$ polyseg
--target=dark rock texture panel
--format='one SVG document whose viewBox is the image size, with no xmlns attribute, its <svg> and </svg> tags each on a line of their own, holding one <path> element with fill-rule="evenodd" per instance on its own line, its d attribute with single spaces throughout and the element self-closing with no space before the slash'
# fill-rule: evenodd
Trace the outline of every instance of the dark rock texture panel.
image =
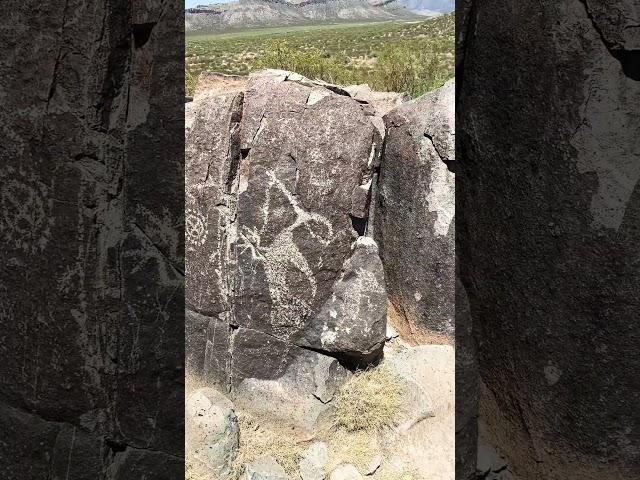
<svg viewBox="0 0 640 480">
<path fill-rule="evenodd" d="M 0 302 L 2 337 L 0 344 L 0 407 L 13 413 L 1 417 L 10 424 L 3 441 L 0 476 L 7 479 L 84 478 L 133 479 L 131 471 L 147 472 L 147 478 L 178 478 L 182 471 L 183 434 L 184 324 L 184 204 L 183 83 L 182 79 L 183 5 L 173 1 L 104 1 L 55 0 L 50 2 L 6 1 L 0 37 L 7 53 L 0 67 L 0 95 L 3 105 L 0 122 L 0 237 L 1 241 Z"/>
<path fill-rule="evenodd" d="M 458 160 L 457 225 L 461 278 L 467 293 L 478 349 L 479 370 L 484 386 L 480 412 L 493 444 L 507 456 L 510 471 L 522 479 L 633 479 L 640 472 L 639 361 L 638 289 L 639 189 L 638 109 L 640 90 L 637 73 L 640 33 L 637 6 L 621 1 L 574 0 L 567 2 L 463 2 L 466 14 L 458 40 Z"/>
</svg>

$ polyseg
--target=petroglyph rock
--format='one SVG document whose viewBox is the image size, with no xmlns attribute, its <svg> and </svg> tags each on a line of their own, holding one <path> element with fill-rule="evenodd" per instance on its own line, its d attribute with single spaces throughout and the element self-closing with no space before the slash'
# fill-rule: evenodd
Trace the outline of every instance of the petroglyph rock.
<svg viewBox="0 0 640 480">
<path fill-rule="evenodd" d="M 231 244 L 234 240 L 235 201 L 237 170 L 240 154 L 237 135 L 242 107 L 242 93 L 234 93 L 204 98 L 191 108 L 197 108 L 186 137 L 186 156 L 185 179 L 186 201 L 186 280 L 186 303 L 190 309 L 206 315 L 216 314 L 230 309 L 230 282 L 229 269 Z"/>
<path fill-rule="evenodd" d="M 389 299 L 407 323 L 410 331 L 421 330 L 433 331 L 453 337 L 455 302 L 454 241 L 455 177 L 452 171 L 455 158 L 455 133 L 454 129 L 455 83 L 450 81 L 438 90 L 403 104 L 385 116 L 387 133 L 380 175 L 375 237 L 379 244 L 385 271 Z"/>
<path fill-rule="evenodd" d="M 266 332 L 286 341 L 292 339 L 319 310 L 331 294 L 334 282 L 338 279 L 344 261 L 350 254 L 355 234 L 351 220 L 354 192 L 371 179 L 381 144 L 379 134 L 359 103 L 347 96 L 337 94 L 321 85 L 305 86 L 294 75 L 294 82 L 281 72 L 271 71 L 250 79 L 245 93 L 241 135 L 243 153 L 238 204 L 237 281 L 235 321 L 240 325 Z"/>
<path fill-rule="evenodd" d="M 309 321 L 304 331 L 300 344 L 324 351 L 334 352 L 366 357 L 374 354 L 382 348 L 386 337 L 386 312 L 387 300 L 385 288 L 383 267 L 378 255 L 378 246 L 371 237 L 360 237 L 354 243 L 352 256 L 345 262 L 340 277 L 334 286 L 331 295 L 314 318 Z"/>
<path fill-rule="evenodd" d="M 331 377 L 342 379 L 337 361 L 321 352 L 366 356 L 378 351 L 385 338 L 385 298 L 383 272 L 374 240 L 356 240 L 366 229 L 374 171 L 378 167 L 383 138 L 373 119 L 381 120 L 369 104 L 352 99 L 341 87 L 313 81 L 289 72 L 270 70 L 251 75 L 243 91 L 197 96 L 189 107 L 189 121 L 186 127 L 187 155 L 187 234 L 186 239 L 188 334 L 187 342 L 202 351 L 189 354 L 188 361 L 212 383 L 235 398 L 239 389 L 250 399 L 249 388 L 273 396 L 281 389 L 302 397 L 312 419 L 318 417 L 332 397 L 337 384 Z M 320 322 L 332 331 L 322 337 L 314 322 Z M 334 309 L 340 312 L 339 318 L 331 317 Z"/>
</svg>

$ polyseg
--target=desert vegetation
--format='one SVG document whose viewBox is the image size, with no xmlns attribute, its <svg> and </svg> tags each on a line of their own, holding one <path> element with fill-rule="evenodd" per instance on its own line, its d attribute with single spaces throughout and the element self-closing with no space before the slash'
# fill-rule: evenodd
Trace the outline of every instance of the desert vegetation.
<svg viewBox="0 0 640 480">
<path fill-rule="evenodd" d="M 194 90 L 199 74 L 204 71 L 213 71 L 230 74 L 245 75 L 258 69 L 275 68 L 294 71 L 310 78 L 344 85 L 366 83 L 375 90 L 406 92 L 415 97 L 435 88 L 454 75 L 454 17 L 450 14 L 438 18 L 419 22 L 383 22 L 367 24 L 335 25 L 260 29 L 233 33 L 187 36 L 185 66 L 186 87 L 188 94 Z"/>
</svg>

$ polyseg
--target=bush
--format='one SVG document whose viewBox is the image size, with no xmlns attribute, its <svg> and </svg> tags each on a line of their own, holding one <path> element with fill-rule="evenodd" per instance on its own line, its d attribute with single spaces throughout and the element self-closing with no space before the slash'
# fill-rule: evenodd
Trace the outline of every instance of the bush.
<svg viewBox="0 0 640 480">
<path fill-rule="evenodd" d="M 435 54 L 430 54 L 408 45 L 392 45 L 383 50 L 378 56 L 375 67 L 372 72 L 372 87 L 377 90 L 401 92 L 408 92 L 412 97 L 416 97 L 442 84 L 446 79 L 446 74 L 439 70 L 438 60 Z"/>
<path fill-rule="evenodd" d="M 349 68 L 348 59 L 341 55 L 329 55 L 316 48 L 312 47 L 304 50 L 294 50 L 283 40 L 276 40 L 269 43 L 266 50 L 258 60 L 257 68 L 271 68 L 292 71 L 311 79 L 324 81 L 337 84 L 351 84 L 355 79 L 354 71 Z"/>
<path fill-rule="evenodd" d="M 382 366 L 355 374 L 340 390 L 335 399 L 335 411 L 334 416 L 335 426 L 351 432 L 358 431 L 370 431 L 394 425 L 402 406 L 402 387 L 399 380 Z"/>
<path fill-rule="evenodd" d="M 347 57 L 341 54 L 331 55 L 313 47 L 302 50 L 292 49 L 285 40 L 275 40 L 270 42 L 258 60 L 256 68 L 271 68 L 292 71 L 314 80 L 321 80 L 331 83 L 343 85 L 366 83 L 377 91 L 408 92 L 412 97 L 416 97 L 441 85 L 449 76 L 447 71 L 439 65 L 437 52 L 427 53 L 421 49 L 419 44 L 397 44 L 386 47 L 378 54 L 373 67 L 367 67 L 352 65 Z"/>
</svg>

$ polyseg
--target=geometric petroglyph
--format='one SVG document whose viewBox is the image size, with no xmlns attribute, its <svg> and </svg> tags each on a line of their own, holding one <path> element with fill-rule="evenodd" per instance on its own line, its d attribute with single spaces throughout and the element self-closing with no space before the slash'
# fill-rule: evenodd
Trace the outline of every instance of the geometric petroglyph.
<svg viewBox="0 0 640 480">
<path fill-rule="evenodd" d="M 48 207 L 47 203 L 46 186 L 33 176 L 27 179 L 23 172 L 19 172 L 9 167 L 0 173 L 0 208 L 2 212 L 0 216 L 0 235 L 4 243 L 11 245 L 27 253 L 34 253 L 38 251 L 42 251 L 48 242 L 50 235 L 50 227 L 52 223 L 52 215 L 48 215 Z M 1 178 L 7 173 L 7 177 L 18 177 L 13 179 Z"/>
<path fill-rule="evenodd" d="M 305 226 L 311 236 L 325 246 L 329 245 L 333 236 L 333 228 L 331 222 L 323 216 L 316 213 L 307 212 L 299 206 L 296 198 L 272 172 L 266 172 L 269 179 L 266 191 L 266 198 L 261 210 L 264 216 L 263 226 L 261 230 L 242 226 L 239 236 L 240 253 L 250 250 L 252 261 L 261 263 L 264 269 L 272 302 L 270 322 L 275 331 L 279 333 L 289 330 L 291 326 L 301 326 L 304 320 L 311 312 L 311 305 L 296 295 L 292 295 L 289 290 L 286 276 L 292 267 L 302 273 L 308 282 L 312 299 L 317 293 L 317 283 L 307 260 L 300 251 L 293 238 L 293 233 L 299 226 Z M 272 193 L 274 189 L 280 191 L 285 197 L 295 212 L 296 218 L 293 223 L 278 233 L 269 246 L 261 246 L 261 238 L 267 225 Z"/>
<path fill-rule="evenodd" d="M 185 224 L 185 228 L 186 246 L 188 250 L 193 250 L 199 246 L 203 246 L 206 242 L 208 231 L 207 232 L 206 220 L 200 211 L 193 209 L 188 209 Z"/>
</svg>

